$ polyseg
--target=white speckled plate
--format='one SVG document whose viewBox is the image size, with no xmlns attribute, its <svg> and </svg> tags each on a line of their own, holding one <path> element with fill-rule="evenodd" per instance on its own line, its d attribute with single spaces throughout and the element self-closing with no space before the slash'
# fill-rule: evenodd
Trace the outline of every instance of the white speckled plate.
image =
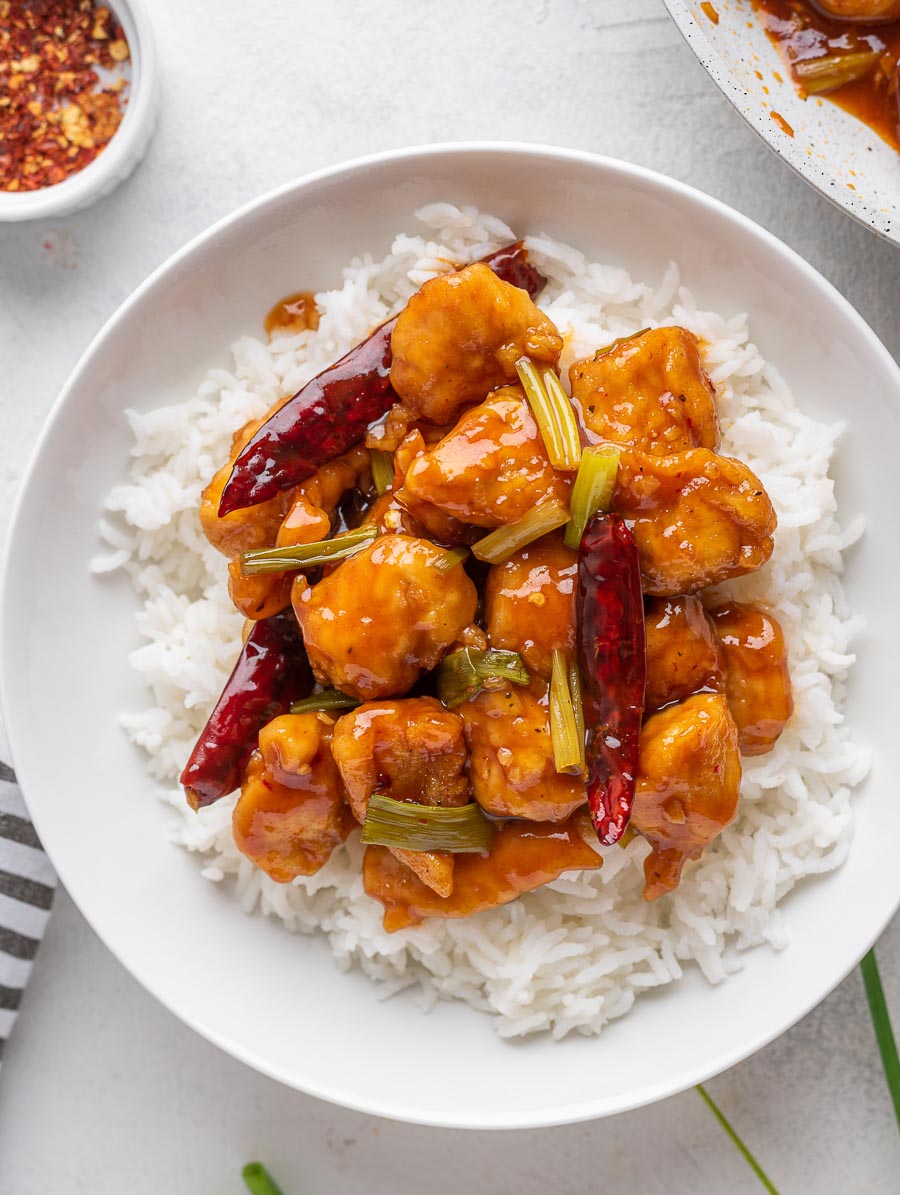
<svg viewBox="0 0 900 1195">
<path fill-rule="evenodd" d="M 838 207 L 896 244 L 900 244 L 900 155 L 862 122 L 828 101 L 815 97 L 805 100 L 798 94 L 780 57 L 758 23 L 750 0 L 711 0 L 718 24 L 706 14 L 699 0 L 662 0 L 702 65 L 737 110 L 783 160 Z"/>
</svg>

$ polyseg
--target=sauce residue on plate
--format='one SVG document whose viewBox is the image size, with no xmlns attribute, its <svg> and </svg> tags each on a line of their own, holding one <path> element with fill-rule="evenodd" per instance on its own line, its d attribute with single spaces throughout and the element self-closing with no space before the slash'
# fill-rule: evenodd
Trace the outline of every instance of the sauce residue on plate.
<svg viewBox="0 0 900 1195">
<path fill-rule="evenodd" d="M 789 67 L 794 80 L 807 95 L 816 90 L 813 86 L 805 87 L 801 72 L 817 59 L 857 54 L 872 54 L 875 60 L 861 77 L 821 94 L 868 125 L 895 149 L 900 150 L 900 21 L 883 24 L 867 24 L 832 20 L 822 14 L 807 0 L 752 0 L 763 26 Z M 772 116 L 779 124 L 781 119 L 773 112 Z"/>
<path fill-rule="evenodd" d="M 794 129 L 785 119 L 781 114 L 774 110 L 770 110 L 770 116 L 775 123 L 781 128 L 783 132 L 792 137 L 794 136 Z"/>
<path fill-rule="evenodd" d="M 700 7 L 709 20 L 715 25 L 718 25 L 719 21 L 719 16 L 718 12 L 709 0 L 702 0 Z"/>
<path fill-rule="evenodd" d="M 266 333 L 270 337 L 276 332 L 289 332 L 294 333 L 306 330 L 317 330 L 319 323 L 319 314 L 313 292 L 295 292 L 278 301 L 267 313 L 264 323 Z"/>
</svg>

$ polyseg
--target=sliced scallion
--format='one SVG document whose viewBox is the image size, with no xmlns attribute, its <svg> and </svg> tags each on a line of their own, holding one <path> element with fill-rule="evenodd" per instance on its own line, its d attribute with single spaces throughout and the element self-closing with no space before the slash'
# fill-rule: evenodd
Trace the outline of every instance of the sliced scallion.
<svg viewBox="0 0 900 1195">
<path fill-rule="evenodd" d="M 578 550 L 586 525 L 598 510 L 608 510 L 612 501 L 617 474 L 620 451 L 615 445 L 603 444 L 585 449 L 581 461 L 572 491 L 571 506 L 571 518 L 566 528 L 564 539 L 565 544 L 574 550 Z"/>
<path fill-rule="evenodd" d="M 526 545 L 561 526 L 569 520 L 569 512 L 566 506 L 558 501 L 552 501 L 535 507 L 517 522 L 500 527 L 485 536 L 472 547 L 473 554 L 480 560 L 493 564 L 501 563 Z"/>
<path fill-rule="evenodd" d="M 470 555 L 468 547 L 458 547 L 449 550 L 440 558 L 436 561 L 434 567 L 440 572 L 448 572 L 464 561 Z"/>
<path fill-rule="evenodd" d="M 862 77 L 868 73 L 881 56 L 882 50 L 868 50 L 841 54 L 827 55 L 795 62 L 792 68 L 796 77 L 808 94 L 825 94 Z"/>
<path fill-rule="evenodd" d="M 527 686 L 531 678 L 520 654 L 505 650 L 480 650 L 473 648 L 465 648 L 448 654 L 441 663 L 437 672 L 437 693 L 445 708 L 452 709 L 466 701 L 473 699 L 483 688 L 495 681 Z"/>
<path fill-rule="evenodd" d="M 241 571 L 247 576 L 268 573 L 294 571 L 342 559 L 357 552 L 378 535 L 378 528 L 373 525 L 367 525 L 343 533 L 330 539 L 302 545 L 294 545 L 281 548 L 262 549 L 244 552 L 241 557 Z"/>
<path fill-rule="evenodd" d="M 581 765 L 582 771 L 586 771 L 585 739 L 585 725 L 580 672 L 577 660 L 575 656 L 567 662 L 569 688 L 572 701 L 578 738 L 581 748 Z"/>
<path fill-rule="evenodd" d="M 242 1177 L 247 1188 L 253 1195 L 282 1195 L 281 1190 L 263 1164 L 258 1162 L 251 1162 L 244 1166 L 242 1173 Z"/>
<path fill-rule="evenodd" d="M 378 449 L 372 449 L 370 453 L 370 465 L 374 484 L 379 497 L 391 491 L 394 480 L 394 474 L 393 457 L 391 453 Z"/>
<path fill-rule="evenodd" d="M 580 454 L 580 444 L 577 427 L 569 398 L 551 371 L 546 371 L 543 380 L 529 357 L 522 357 L 516 363 L 516 369 L 551 463 L 555 468 L 574 471 L 577 467 Z M 553 377 L 556 385 L 551 393 L 545 383 L 548 376 Z"/>
<path fill-rule="evenodd" d="M 572 695 L 569 688 L 568 667 L 564 653 L 554 649 L 552 660 L 552 669 L 549 698 L 551 739 L 556 772 L 576 775 L 583 773 L 584 745 L 583 737 L 579 738 L 578 727 Z"/>
<path fill-rule="evenodd" d="M 564 447 L 564 459 L 558 462 L 550 461 L 557 468 L 568 471 L 575 471 L 578 467 L 581 455 L 581 442 L 574 410 L 570 399 L 556 374 L 551 370 L 545 370 L 542 376 L 543 383 L 558 419 Z"/>
<path fill-rule="evenodd" d="M 446 851 L 452 853 L 471 853 L 489 850 L 495 830 L 475 803 L 453 808 L 432 807 L 410 802 L 398 801 L 375 792 L 370 799 L 362 833 L 362 842 L 369 845 L 376 844 L 394 848 L 415 851 Z"/>
<path fill-rule="evenodd" d="M 361 704 L 358 700 L 343 693 L 336 689 L 327 689 L 309 696 L 291 705 L 290 712 L 296 714 L 342 709 L 352 709 Z"/>
</svg>

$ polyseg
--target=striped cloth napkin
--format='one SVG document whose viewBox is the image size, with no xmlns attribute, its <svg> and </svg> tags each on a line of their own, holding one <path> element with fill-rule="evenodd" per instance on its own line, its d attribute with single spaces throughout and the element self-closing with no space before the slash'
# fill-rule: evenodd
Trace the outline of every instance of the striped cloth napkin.
<svg viewBox="0 0 900 1195">
<path fill-rule="evenodd" d="M 15 1021 L 25 987 L 28 981 L 37 949 L 47 924 L 56 884 L 56 877 L 29 818 L 12 769 L 0 761 L 0 1058 Z"/>
</svg>

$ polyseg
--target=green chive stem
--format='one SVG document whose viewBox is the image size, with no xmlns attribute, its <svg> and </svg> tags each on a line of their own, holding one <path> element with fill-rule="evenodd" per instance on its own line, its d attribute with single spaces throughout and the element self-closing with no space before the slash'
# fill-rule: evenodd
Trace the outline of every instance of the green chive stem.
<svg viewBox="0 0 900 1195">
<path fill-rule="evenodd" d="M 495 682 L 511 683 L 519 685 L 529 685 L 530 676 L 522 658 L 517 652 L 494 649 L 484 651 L 469 647 L 452 652 L 443 659 L 437 671 L 437 693 L 445 708 L 452 709 L 466 701 L 471 700 L 484 688 Z"/>
<path fill-rule="evenodd" d="M 309 544 L 255 550 L 241 553 L 241 571 L 246 576 L 268 573 L 294 571 L 342 559 L 354 554 L 379 535 L 377 526 L 365 525 L 325 540 Z"/>
<path fill-rule="evenodd" d="M 580 760 L 582 772 L 586 773 L 585 732 L 585 723 L 580 672 L 577 660 L 574 656 L 568 663 L 568 681 L 573 707 L 578 738 L 581 748 L 581 756 Z"/>
<path fill-rule="evenodd" d="M 242 1173 L 243 1180 L 251 1195 L 282 1195 L 281 1190 L 265 1167 L 260 1162 L 251 1162 L 244 1166 Z"/>
<path fill-rule="evenodd" d="M 580 441 L 571 402 L 554 374 L 548 370 L 542 379 L 533 363 L 526 355 L 516 361 L 516 369 L 543 441 L 550 462 L 555 468 L 574 471 L 577 467 L 580 454 Z M 546 380 L 549 375 L 556 384 L 552 392 L 547 387 Z"/>
<path fill-rule="evenodd" d="M 863 958 L 860 965 L 876 1038 L 886 1079 L 899 1127 L 900 1127 L 900 1061 L 895 1038 L 877 963 L 873 947 Z"/>
<path fill-rule="evenodd" d="M 371 449 L 370 454 L 370 465 L 373 481 L 378 495 L 382 496 L 392 490 L 394 479 L 394 472 L 393 457 L 391 453 L 378 449 Z"/>
<path fill-rule="evenodd" d="M 448 572 L 461 563 L 471 554 L 468 547 L 457 547 L 447 551 L 442 557 L 435 562 L 435 567 L 438 571 L 443 573 Z"/>
<path fill-rule="evenodd" d="M 359 700 L 349 696 L 335 689 L 327 689 L 319 693 L 313 694 L 291 705 L 290 712 L 296 714 L 342 709 L 354 709 L 360 704 Z"/>
<path fill-rule="evenodd" d="M 721 1126 L 750 1167 L 766 1191 L 771 1195 L 779 1195 L 778 1191 L 763 1170 L 753 1155 L 702 1084 L 698 1084 L 695 1089 L 713 1113 Z"/>
<path fill-rule="evenodd" d="M 569 685 L 569 668 L 564 653 L 554 649 L 552 657 L 552 668 L 549 698 L 551 739 L 556 772 L 575 775 L 584 773 L 584 739 L 578 735 L 578 727 L 573 700 Z"/>
<path fill-rule="evenodd" d="M 394 848 L 415 851 L 446 851 L 452 853 L 473 853 L 489 850 L 495 830 L 476 803 L 451 808 L 433 807 L 405 801 L 397 801 L 380 793 L 373 793 L 370 798 L 362 833 L 362 843 L 369 845 L 376 844 Z"/>
<path fill-rule="evenodd" d="M 557 500 L 535 506 L 518 522 L 499 527 L 478 541 L 472 548 L 472 552 L 478 559 L 491 564 L 501 563 L 528 544 L 563 525 L 569 518 L 569 512 L 566 506 Z"/>
<path fill-rule="evenodd" d="M 578 550 L 585 527 L 596 512 L 608 510 L 612 502 L 617 474 L 620 451 L 616 445 L 602 444 L 584 449 L 573 488 L 571 499 L 571 517 L 564 535 L 564 543 L 574 550 Z"/>
</svg>

